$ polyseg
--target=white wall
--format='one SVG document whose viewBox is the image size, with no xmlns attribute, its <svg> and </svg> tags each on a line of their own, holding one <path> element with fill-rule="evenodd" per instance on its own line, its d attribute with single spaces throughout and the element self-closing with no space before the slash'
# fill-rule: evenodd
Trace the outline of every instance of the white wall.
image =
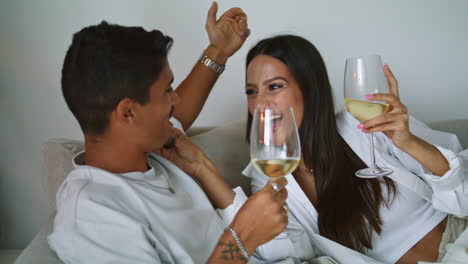
<svg viewBox="0 0 468 264">
<path fill-rule="evenodd" d="M 148 29 L 160 29 L 172 36 L 175 40 L 170 59 L 176 78 L 176 85 L 185 76 L 208 42 L 204 31 L 205 15 L 211 0 L 182 0 L 110 1 L 17 0 L 0 2 L 0 226 L 0 248 L 20 248 L 25 246 L 51 213 L 41 188 L 39 164 L 39 148 L 42 141 L 51 137 L 82 138 L 76 123 L 62 99 L 59 82 L 62 61 L 73 33 L 85 26 L 98 23 L 102 20 L 125 25 L 141 25 Z M 390 65 L 399 80 L 402 99 L 410 109 L 411 113 L 424 121 L 461 118 L 468 118 L 468 67 L 468 1 L 460 0 L 402 0 L 386 1 L 364 0 L 348 1 L 326 0 L 277 0 L 245 0 L 235 1 L 219 0 L 221 12 L 234 5 L 244 8 L 248 15 L 252 34 L 243 48 L 231 59 L 195 125 L 217 125 L 244 117 L 246 104 L 243 92 L 244 72 L 244 58 L 247 51 L 257 40 L 278 32 L 300 34 L 313 42 L 325 57 L 339 109 L 342 105 L 342 83 L 345 57 L 376 52 Z"/>
</svg>

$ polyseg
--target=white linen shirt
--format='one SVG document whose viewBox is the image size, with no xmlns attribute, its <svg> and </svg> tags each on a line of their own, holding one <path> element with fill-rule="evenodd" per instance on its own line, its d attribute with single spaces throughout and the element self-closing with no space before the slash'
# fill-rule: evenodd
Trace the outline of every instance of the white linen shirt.
<svg viewBox="0 0 468 264">
<path fill-rule="evenodd" d="M 383 222 L 381 237 L 374 233 L 373 238 L 373 249 L 366 256 L 319 235 L 317 222 L 318 214 L 314 207 L 291 174 L 286 176 L 287 180 L 289 221 L 286 232 L 279 236 L 282 240 L 276 239 L 264 245 L 261 250 L 264 256 L 274 257 L 280 254 L 278 249 L 282 248 L 290 256 L 305 258 L 327 255 L 332 257 L 341 263 L 394 263 L 449 213 L 459 216 L 468 216 L 468 173 L 464 172 L 464 162 L 468 164 L 468 151 L 455 155 L 462 150 L 457 138 L 451 134 L 432 130 L 422 123 L 412 118 L 410 118 L 410 130 L 417 136 L 435 145 L 449 162 L 450 170 L 441 177 L 431 174 L 413 158 L 396 147 L 387 136 L 381 133 L 374 133 L 375 156 L 377 163 L 382 166 L 391 167 L 395 172 L 389 176 L 397 184 L 397 197 L 390 205 L 390 210 L 383 205 L 380 212 Z M 359 124 L 349 113 L 343 112 L 337 115 L 337 122 L 339 133 L 356 154 L 369 166 L 371 162 L 370 153 L 370 145 L 367 135 L 356 128 Z M 251 179 L 252 192 L 256 192 L 266 184 L 268 177 L 258 173 L 250 163 L 242 173 Z M 287 236 L 289 230 L 303 230 L 303 235 Z M 305 236 L 308 242 L 304 243 Z"/>
<path fill-rule="evenodd" d="M 57 213 L 54 223 L 54 230 L 48 239 L 51 247 L 64 263 L 205 263 L 213 251 L 225 225 L 195 181 L 167 160 L 151 153 L 148 161 L 151 169 L 145 173 L 137 172 L 115 174 L 90 166 L 77 166 L 68 176 L 57 193 Z"/>
<path fill-rule="evenodd" d="M 64 263 L 114 263 L 173 263 L 192 264 L 205 263 L 212 253 L 224 229 L 233 219 L 236 213 L 247 199 L 240 187 L 233 189 L 236 194 L 232 204 L 223 210 L 216 211 L 199 185 L 187 174 L 169 161 L 158 155 L 150 153 L 148 159 L 149 170 L 145 172 L 134 172 L 119 174 L 111 173 L 95 167 L 83 165 L 84 151 L 74 156 L 73 163 L 74 167 L 60 187 L 56 195 L 57 207 L 53 230 L 48 239 L 50 247 Z M 299 264 L 299 259 L 286 258 L 277 264 Z M 249 263 L 264 264 L 265 262 L 256 258 L 257 254 L 249 259 Z M 175 119 L 170 119 L 174 126 L 182 130 L 180 123 Z"/>
</svg>

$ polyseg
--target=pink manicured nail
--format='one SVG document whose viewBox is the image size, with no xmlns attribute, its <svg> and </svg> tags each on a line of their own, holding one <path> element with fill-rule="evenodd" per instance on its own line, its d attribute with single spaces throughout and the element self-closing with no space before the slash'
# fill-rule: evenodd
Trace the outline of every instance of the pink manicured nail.
<svg viewBox="0 0 468 264">
<path fill-rule="evenodd" d="M 363 124 L 359 124 L 357 127 L 358 129 L 362 129 L 364 125 Z"/>
<path fill-rule="evenodd" d="M 372 94 L 368 94 L 364 96 L 366 97 L 365 98 L 369 100 L 373 99 L 374 96 Z"/>
<path fill-rule="evenodd" d="M 363 129 L 362 132 L 367 133 L 369 131 L 367 129 Z"/>
</svg>

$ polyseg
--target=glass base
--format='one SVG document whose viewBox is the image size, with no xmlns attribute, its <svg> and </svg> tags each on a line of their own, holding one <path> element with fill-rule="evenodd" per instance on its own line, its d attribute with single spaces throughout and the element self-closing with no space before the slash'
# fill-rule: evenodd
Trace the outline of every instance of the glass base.
<svg viewBox="0 0 468 264">
<path fill-rule="evenodd" d="M 356 172 L 355 173 L 356 176 L 360 178 L 374 178 L 381 177 L 389 175 L 393 173 L 393 170 L 389 168 L 383 167 L 376 167 L 372 168 L 368 168 L 362 169 Z"/>
</svg>

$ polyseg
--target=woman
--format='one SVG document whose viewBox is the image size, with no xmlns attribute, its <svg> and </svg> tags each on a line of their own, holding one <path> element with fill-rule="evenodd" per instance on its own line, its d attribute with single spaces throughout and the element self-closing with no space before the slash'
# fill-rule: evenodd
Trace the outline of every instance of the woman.
<svg viewBox="0 0 468 264">
<path fill-rule="evenodd" d="M 349 262 L 351 255 L 365 261 L 373 261 L 356 252 L 360 252 L 376 260 L 387 263 L 415 263 L 419 261 L 435 261 L 443 256 L 439 252 L 448 241 L 443 236 L 448 220 L 452 223 L 452 215 L 468 216 L 468 191 L 463 192 L 468 186 L 463 173 L 463 160 L 455 154 L 462 150 L 455 136 L 433 130 L 408 115 L 407 109 L 401 102 L 398 95 L 398 84 L 387 65 L 383 68 L 389 83 L 391 94 L 376 94 L 367 96 L 371 101 L 384 101 L 391 105 L 390 112 L 360 124 L 346 111 L 335 116 L 332 92 L 325 65 L 317 49 L 308 41 L 298 36 L 283 35 L 262 40 L 248 52 L 246 64 L 246 91 L 249 109 L 247 131 L 248 140 L 254 107 L 261 105 L 289 105 L 293 107 L 299 129 L 303 153 L 300 165 L 287 179 L 289 219 L 288 229 L 297 228 L 304 230 L 304 236 L 289 237 L 288 254 L 300 257 L 311 257 L 318 254 L 328 254 L 342 262 Z M 376 158 L 380 165 L 393 168 L 394 173 L 382 179 L 362 179 L 354 176 L 354 172 L 370 163 L 368 140 L 365 133 L 375 132 Z M 250 163 L 243 173 L 251 178 L 253 193 L 264 186 L 268 178 L 258 173 Z M 282 237 L 270 243 L 277 249 Z"/>
</svg>

